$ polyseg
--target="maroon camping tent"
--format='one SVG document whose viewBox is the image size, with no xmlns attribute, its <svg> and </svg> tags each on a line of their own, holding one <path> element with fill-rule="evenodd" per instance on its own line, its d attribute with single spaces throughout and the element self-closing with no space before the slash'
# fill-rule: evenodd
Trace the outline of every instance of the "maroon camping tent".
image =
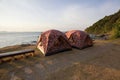
<svg viewBox="0 0 120 80">
<path fill-rule="evenodd" d="M 73 48 L 74 47 L 80 49 L 94 45 L 93 44 L 92 39 L 90 38 L 88 34 L 83 31 L 77 30 L 72 30 L 70 31 L 69 31 L 65 33 L 69 41 L 69 42 Z"/>
<path fill-rule="evenodd" d="M 70 44 L 69 43 L 69 42 L 65 34 L 57 30 L 49 30 L 45 32 L 44 32 L 40 35 L 37 43 L 37 47 L 45 56 L 49 55 L 62 51 L 67 50 L 71 50 L 72 49 Z"/>
</svg>

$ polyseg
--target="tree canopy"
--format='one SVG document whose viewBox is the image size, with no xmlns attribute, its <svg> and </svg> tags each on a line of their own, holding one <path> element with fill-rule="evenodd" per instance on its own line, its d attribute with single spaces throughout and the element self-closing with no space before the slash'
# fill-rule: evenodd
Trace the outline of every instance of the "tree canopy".
<svg viewBox="0 0 120 80">
<path fill-rule="evenodd" d="M 107 16 L 106 16 L 102 19 L 95 23 L 91 26 L 85 29 L 85 31 L 91 34 L 105 34 L 109 33 L 113 36 L 115 37 L 116 34 L 116 38 L 119 37 L 120 37 L 120 9 L 117 13 Z"/>
</svg>

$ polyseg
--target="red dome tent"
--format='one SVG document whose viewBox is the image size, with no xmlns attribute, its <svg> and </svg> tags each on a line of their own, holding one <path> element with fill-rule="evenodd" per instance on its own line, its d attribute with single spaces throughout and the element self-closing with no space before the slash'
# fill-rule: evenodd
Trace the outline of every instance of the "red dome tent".
<svg viewBox="0 0 120 80">
<path fill-rule="evenodd" d="M 49 55 L 62 51 L 67 50 L 71 50 L 72 49 L 67 38 L 65 34 L 57 30 L 49 30 L 47 31 L 42 33 L 39 38 L 37 43 L 37 47 L 45 56 Z"/>
<path fill-rule="evenodd" d="M 88 34 L 83 31 L 77 30 L 71 30 L 73 31 L 69 31 L 65 33 L 68 39 L 70 44 L 72 45 L 70 46 L 80 49 L 84 49 L 82 48 L 88 47 L 93 45 L 92 39 L 90 38 Z"/>
</svg>

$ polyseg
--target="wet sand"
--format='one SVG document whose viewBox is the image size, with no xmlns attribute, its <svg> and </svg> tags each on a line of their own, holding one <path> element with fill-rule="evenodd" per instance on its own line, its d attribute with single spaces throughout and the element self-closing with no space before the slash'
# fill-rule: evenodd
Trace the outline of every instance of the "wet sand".
<svg viewBox="0 0 120 80">
<path fill-rule="evenodd" d="M 115 40 L 117 41 L 97 41 L 93 42 L 95 43 L 93 47 L 86 48 L 82 50 L 74 49 L 72 51 L 68 51 L 57 54 L 50 56 L 45 57 L 41 56 L 39 51 L 37 50 L 35 46 L 16 46 L 4 48 L 0 49 L 0 53 L 9 51 L 20 50 L 24 49 L 29 48 L 35 49 L 35 52 L 37 55 L 33 57 L 25 58 L 19 60 L 8 62 L 1 64 L 0 65 L 0 80 L 120 80 L 120 40 Z"/>
</svg>

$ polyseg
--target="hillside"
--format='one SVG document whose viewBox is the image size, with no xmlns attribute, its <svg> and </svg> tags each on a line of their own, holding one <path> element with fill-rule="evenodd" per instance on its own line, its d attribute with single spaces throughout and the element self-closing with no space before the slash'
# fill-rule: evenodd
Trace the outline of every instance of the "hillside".
<svg viewBox="0 0 120 80">
<path fill-rule="evenodd" d="M 113 35 L 117 34 L 116 33 L 120 35 L 120 9 L 117 13 L 107 16 L 106 16 L 102 19 L 95 23 L 91 26 L 84 30 L 87 32 L 93 34 L 104 34 L 108 33 Z M 116 32 L 116 30 L 117 30 L 117 31 Z"/>
</svg>

